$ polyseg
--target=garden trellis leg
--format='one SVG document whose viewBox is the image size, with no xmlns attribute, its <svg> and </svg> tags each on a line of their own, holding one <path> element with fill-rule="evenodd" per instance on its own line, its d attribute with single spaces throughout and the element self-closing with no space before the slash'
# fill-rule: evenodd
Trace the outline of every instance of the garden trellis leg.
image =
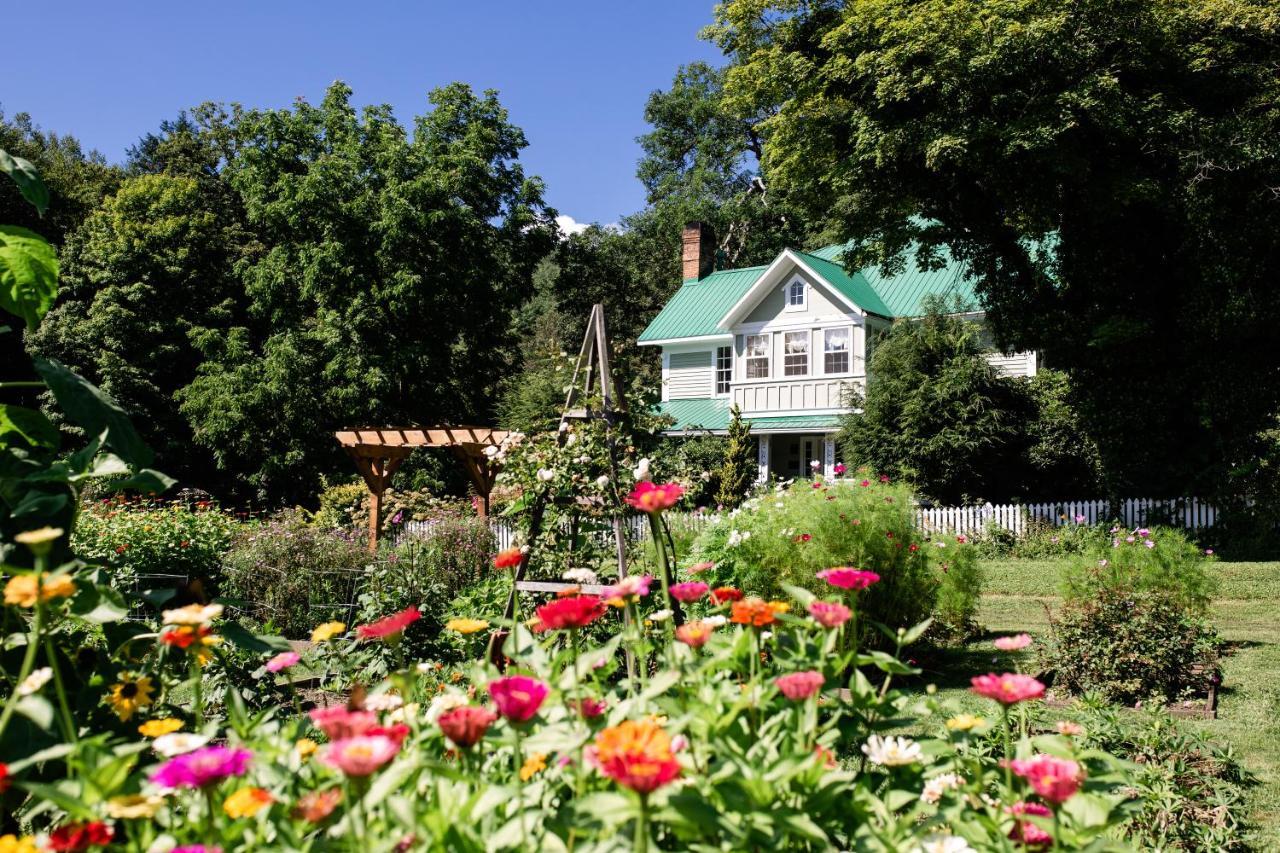
<svg viewBox="0 0 1280 853">
<path fill-rule="evenodd" d="M 557 434 L 557 445 L 563 447 L 567 434 L 569 421 L 601 419 L 605 425 L 611 479 L 616 485 L 618 470 L 616 428 L 618 415 L 626 411 L 625 400 L 618 395 L 610 367 L 608 341 L 602 305 L 597 303 L 592 308 L 559 423 Z M 518 593 L 524 578 L 533 547 L 542 530 L 548 496 L 541 494 L 532 505 L 526 543 L 527 549 L 515 569 L 513 583 L 504 612 L 504 619 L 509 621 L 514 618 Z M 612 519 L 619 579 L 627 576 L 626 540 L 621 517 L 616 511 Z M 505 636 L 496 631 L 490 640 L 489 657 L 495 661 L 500 660 L 499 645 Z M 597 380 L 602 404 L 598 411 L 592 409 L 587 401 Z M 629 674 L 633 674 L 635 665 L 633 652 L 627 648 L 626 657 Z"/>
</svg>

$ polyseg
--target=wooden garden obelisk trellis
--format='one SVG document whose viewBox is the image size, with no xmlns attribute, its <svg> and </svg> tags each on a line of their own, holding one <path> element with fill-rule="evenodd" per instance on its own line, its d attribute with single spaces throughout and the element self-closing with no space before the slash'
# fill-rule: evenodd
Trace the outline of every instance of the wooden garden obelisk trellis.
<svg viewBox="0 0 1280 853">
<path fill-rule="evenodd" d="M 557 445 L 563 447 L 568 433 L 568 423 L 576 420 L 602 420 L 605 426 L 611 480 L 617 482 L 617 463 L 616 428 L 617 416 L 626 411 L 625 401 L 617 392 L 610 367 L 608 342 L 602 305 L 596 303 L 592 309 L 557 432 Z M 530 509 L 529 525 L 525 542 L 527 549 L 515 570 L 514 581 L 504 612 L 504 618 L 509 621 L 514 617 L 517 596 L 521 588 L 554 591 L 574 585 L 561 583 L 531 583 L 524 580 L 532 549 L 542 531 L 548 499 L 544 492 L 536 498 Z M 619 579 L 627 574 L 626 541 L 621 517 L 616 512 L 612 520 Z M 506 634 L 496 632 L 490 640 L 490 658 L 497 659 L 499 646 Z M 592 408 L 589 401 L 597 386 L 600 398 L 599 409 Z M 631 653 L 627 650 L 628 667 L 633 665 Z"/>
</svg>

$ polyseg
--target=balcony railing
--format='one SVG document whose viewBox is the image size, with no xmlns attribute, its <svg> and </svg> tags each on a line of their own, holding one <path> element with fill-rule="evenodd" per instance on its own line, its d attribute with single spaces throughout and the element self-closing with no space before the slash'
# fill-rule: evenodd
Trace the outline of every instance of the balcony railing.
<svg viewBox="0 0 1280 853">
<path fill-rule="evenodd" d="M 774 412 L 841 409 L 846 407 L 846 393 L 849 388 L 854 388 L 861 392 L 865 389 L 865 376 L 851 376 L 838 378 L 818 377 L 799 377 L 790 379 L 756 380 L 733 383 L 731 390 L 733 403 L 746 415 Z"/>
</svg>

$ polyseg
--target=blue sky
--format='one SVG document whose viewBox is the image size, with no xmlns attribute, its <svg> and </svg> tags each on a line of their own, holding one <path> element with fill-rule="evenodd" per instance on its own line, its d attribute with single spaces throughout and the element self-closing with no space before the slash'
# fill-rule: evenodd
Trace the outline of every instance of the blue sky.
<svg viewBox="0 0 1280 853">
<path fill-rule="evenodd" d="M 609 223 L 643 205 L 643 190 L 634 176 L 644 101 L 652 90 L 667 87 L 678 65 L 694 60 L 718 61 L 716 48 L 697 39 L 697 32 L 711 20 L 712 0 L 524 0 L 422 0 L 399 2 L 187 2 L 68 3 L 49 0 L 7 5 L 5 47 L 0 53 L 0 106 L 8 116 L 26 110 L 44 129 L 71 134 L 116 162 L 139 136 L 186 107 L 211 99 L 260 107 L 288 106 L 299 95 L 317 103 L 329 83 L 339 78 L 353 86 L 357 103 L 391 103 L 403 124 L 425 109 L 427 91 L 458 79 L 479 89 L 494 88 L 531 143 L 522 158 L 528 170 L 546 179 L 549 203 L 576 221 Z"/>
</svg>

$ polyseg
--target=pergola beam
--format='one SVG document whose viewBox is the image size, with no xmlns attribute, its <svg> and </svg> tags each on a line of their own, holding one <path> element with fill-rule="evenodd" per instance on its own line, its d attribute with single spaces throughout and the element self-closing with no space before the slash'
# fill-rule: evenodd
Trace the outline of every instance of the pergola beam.
<svg viewBox="0 0 1280 853">
<path fill-rule="evenodd" d="M 396 469 L 418 447 L 448 447 L 460 459 L 480 497 L 482 515 L 488 515 L 490 495 L 496 475 L 496 466 L 485 453 L 487 448 L 499 446 L 509 433 L 505 431 L 473 426 L 441 426 L 422 428 L 357 428 L 335 432 L 335 437 L 344 450 L 352 457 L 371 494 L 369 549 L 375 551 L 379 540 L 383 516 L 383 496 Z"/>
</svg>

